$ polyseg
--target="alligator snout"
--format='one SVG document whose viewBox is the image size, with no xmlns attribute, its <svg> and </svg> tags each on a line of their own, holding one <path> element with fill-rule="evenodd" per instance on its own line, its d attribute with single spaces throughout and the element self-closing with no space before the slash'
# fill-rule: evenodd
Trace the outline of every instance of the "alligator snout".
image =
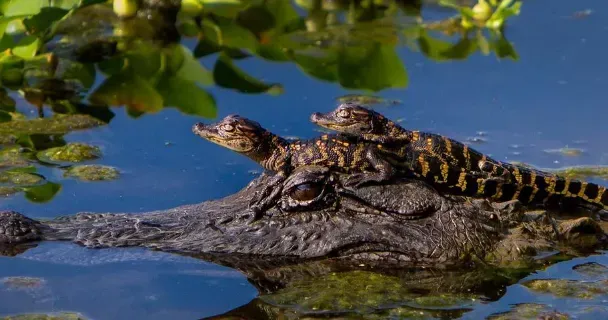
<svg viewBox="0 0 608 320">
<path fill-rule="evenodd" d="M 318 123 L 323 122 L 324 118 L 323 119 L 323 114 L 318 112 L 314 112 L 316 113 L 311 114 L 310 119 L 310 121 L 314 123 Z"/>
</svg>

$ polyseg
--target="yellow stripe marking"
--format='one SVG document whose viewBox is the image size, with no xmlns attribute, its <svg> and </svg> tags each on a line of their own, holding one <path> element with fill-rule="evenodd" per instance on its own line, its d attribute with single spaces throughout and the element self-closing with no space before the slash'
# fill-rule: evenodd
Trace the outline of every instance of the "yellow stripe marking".
<svg viewBox="0 0 608 320">
<path fill-rule="evenodd" d="M 412 134 L 412 141 L 418 141 L 420 137 L 420 135 L 419 131 L 413 131 Z"/>
<path fill-rule="evenodd" d="M 419 163 L 421 167 L 421 173 L 423 177 L 426 177 L 429 171 L 429 165 L 424 156 L 425 155 L 420 154 L 418 158 Z"/>
<path fill-rule="evenodd" d="M 606 188 L 601 186 L 599 187 L 598 188 L 598 193 L 597 197 L 592 201 L 599 204 L 602 204 L 601 200 L 603 195 L 606 191 Z"/>
<path fill-rule="evenodd" d="M 449 165 L 445 162 L 444 161 L 441 165 L 441 172 L 443 179 L 444 182 L 447 182 L 448 178 L 449 170 L 450 169 Z"/>
<path fill-rule="evenodd" d="M 571 180 L 569 179 L 563 179 L 565 180 L 565 184 L 564 188 L 561 193 L 562 194 L 567 195 L 565 196 L 569 196 L 569 191 L 568 191 Z"/>
<path fill-rule="evenodd" d="M 466 179 L 467 175 L 467 172 L 463 171 L 462 171 L 459 176 L 458 182 L 457 186 L 461 188 L 462 191 L 466 191 L 467 183 Z"/>
<path fill-rule="evenodd" d="M 468 145 L 464 145 L 463 151 L 463 155 L 465 159 L 465 167 L 467 170 L 471 170 L 470 157 Z"/>
<path fill-rule="evenodd" d="M 582 182 L 581 184 L 581 188 L 578 194 L 578 196 L 582 198 L 587 201 L 590 199 L 585 194 L 585 193 L 588 183 L 586 182 Z"/>
</svg>

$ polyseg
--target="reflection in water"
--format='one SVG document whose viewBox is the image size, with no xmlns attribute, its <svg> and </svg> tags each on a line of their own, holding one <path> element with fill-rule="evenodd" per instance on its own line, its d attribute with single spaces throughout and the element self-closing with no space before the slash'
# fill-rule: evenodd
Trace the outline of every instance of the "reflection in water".
<svg viewBox="0 0 608 320">
<path fill-rule="evenodd" d="M 40 7 L 21 8 L 19 2 L 7 4 L 3 14 L 11 21 L 6 27 L 0 60 L 2 84 L 0 114 L 0 142 L 8 149 L 17 147 L 31 174 L 38 172 L 39 167 L 48 165 L 46 159 L 33 156 L 48 148 L 65 146 L 63 136 L 70 132 L 108 124 L 114 116 L 113 107 L 125 106 L 127 114 L 135 118 L 173 106 L 185 114 L 211 118 L 217 115 L 216 99 L 204 87 L 217 86 L 248 94 L 263 93 L 277 95 L 283 92 L 281 84 L 261 81 L 247 74 L 234 63 L 239 60 L 256 58 L 270 61 L 295 63 L 307 74 L 320 80 L 337 82 L 345 88 L 377 90 L 406 87 L 408 82 L 407 70 L 395 51 L 402 44 L 412 44 L 425 55 L 435 60 L 463 59 L 479 50 L 485 54 L 495 52 L 498 57 L 517 57 L 501 30 L 507 17 L 519 13 L 521 3 L 517 1 L 481 2 L 471 9 L 468 4 L 442 0 L 441 5 L 455 10 L 455 16 L 443 21 L 424 21 L 420 15 L 421 6 L 404 1 L 301 1 L 293 4 L 277 0 L 248 5 L 240 2 L 212 3 L 197 0 L 188 1 L 180 8 L 180 1 L 145 0 L 138 5 L 136 1 L 116 0 L 113 6 L 92 1 L 41 2 Z M 54 192 L 38 192 L 35 185 L 10 185 L 0 190 L 6 196 L 33 188 L 28 199 L 51 200 L 60 188 L 53 187 Z M 15 109 L 14 96 L 18 91 L 36 110 L 38 116 L 54 123 L 38 123 L 24 118 L 24 108 Z M 217 54 L 212 72 L 205 68 L 197 59 Z M 180 40 L 189 38 L 199 40 L 193 50 L 181 45 Z M 358 102 L 377 103 L 379 98 L 356 96 Z M 60 168 L 65 169 L 85 159 L 73 159 Z M 442 38 L 442 34 L 458 35 L 456 42 Z M 0 166 L 15 171 L 11 162 L 2 162 Z M 46 130 L 54 126 L 65 126 L 67 130 Z M 107 179 L 83 178 L 87 181 Z M 90 124 L 74 125 L 73 122 Z"/>
</svg>

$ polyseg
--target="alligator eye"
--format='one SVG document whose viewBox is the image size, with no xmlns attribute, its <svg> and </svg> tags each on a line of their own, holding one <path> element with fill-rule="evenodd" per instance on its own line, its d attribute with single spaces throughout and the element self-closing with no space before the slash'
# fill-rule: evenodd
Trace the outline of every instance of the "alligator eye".
<svg viewBox="0 0 608 320">
<path fill-rule="evenodd" d="M 320 185 L 311 183 L 305 183 L 298 185 L 293 188 L 290 193 L 290 197 L 295 200 L 302 201 L 309 201 L 314 199 L 320 195 L 322 191 L 322 187 Z"/>
<path fill-rule="evenodd" d="M 235 130 L 233 129 L 235 129 L 233 125 L 227 124 L 225 124 L 221 126 L 221 130 L 227 132 L 231 132 Z"/>
<path fill-rule="evenodd" d="M 342 118 L 348 118 L 350 117 L 350 113 L 349 111 L 345 109 L 342 109 L 337 112 L 337 116 L 338 116 Z"/>
</svg>

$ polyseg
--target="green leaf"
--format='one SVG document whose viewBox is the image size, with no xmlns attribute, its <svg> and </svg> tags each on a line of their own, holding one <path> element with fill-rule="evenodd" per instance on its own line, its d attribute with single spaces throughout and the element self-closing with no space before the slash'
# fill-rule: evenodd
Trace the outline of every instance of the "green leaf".
<svg viewBox="0 0 608 320">
<path fill-rule="evenodd" d="M 258 35 L 263 32 L 272 28 L 275 26 L 275 18 L 273 14 L 265 7 L 261 5 L 253 5 L 238 13 L 237 20 L 238 24 L 243 27 L 250 31 L 254 34 Z"/>
<path fill-rule="evenodd" d="M 222 46 L 230 47 L 234 48 L 247 49 L 254 51 L 258 43 L 257 39 L 252 32 L 245 28 L 239 25 L 232 20 L 218 17 L 217 24 L 221 32 L 219 40 L 219 44 Z"/>
<path fill-rule="evenodd" d="M 214 23 L 208 19 L 204 19 L 201 24 L 202 37 L 197 45 L 194 50 L 194 57 L 201 57 L 215 53 L 221 51 L 221 47 L 220 42 L 221 32 L 219 27 Z"/>
<path fill-rule="evenodd" d="M 46 184 L 30 187 L 24 187 L 25 195 L 26 199 L 36 203 L 44 203 L 50 201 L 61 189 L 61 185 L 51 182 L 47 182 Z"/>
<path fill-rule="evenodd" d="M 135 111 L 139 113 L 152 112 L 160 111 L 163 107 L 163 100 L 161 96 L 150 83 L 138 76 L 130 73 L 122 73 L 113 75 L 108 78 L 94 91 L 88 99 L 95 104 L 103 104 L 115 106 L 125 105 L 131 111 Z"/>
<path fill-rule="evenodd" d="M 25 58 L 31 58 L 35 56 L 39 47 L 39 39 L 33 35 L 29 35 L 21 39 L 12 50 L 13 54 L 20 57 Z"/>
<path fill-rule="evenodd" d="M 73 62 L 69 62 L 67 67 L 62 77 L 64 79 L 75 79 L 79 81 L 85 89 L 90 89 L 94 83 L 96 74 L 96 72 L 94 64 Z"/>
<path fill-rule="evenodd" d="M 363 48 L 348 48 L 348 50 L 341 50 L 338 62 L 338 75 L 341 85 L 346 88 L 361 89 L 366 89 L 374 91 L 378 91 L 387 88 L 403 88 L 407 86 L 408 82 L 407 74 L 402 61 L 397 54 L 394 46 L 390 45 L 385 45 L 375 44 L 371 46 Z"/>
<path fill-rule="evenodd" d="M 275 28 L 280 28 L 290 23 L 295 20 L 298 20 L 300 17 L 291 3 L 287 1 L 281 0 L 268 0 L 263 2 L 269 12 L 274 16 L 275 22 Z"/>
<path fill-rule="evenodd" d="M 48 0 L 10 0 L 5 6 L 3 14 L 8 17 L 26 15 L 34 15 L 39 13 L 42 7 L 48 6 Z"/>
<path fill-rule="evenodd" d="M 519 57 L 513 46 L 504 36 L 500 36 L 493 44 L 493 47 L 497 57 L 502 58 L 506 58 L 508 57 L 512 59 L 518 61 Z"/>
<path fill-rule="evenodd" d="M 299 54 L 295 54 L 293 58 L 299 68 L 309 75 L 319 79 L 325 80 L 330 82 L 334 82 L 338 80 L 338 69 L 337 65 L 336 56 L 320 57 L 313 55 Z"/>
<path fill-rule="evenodd" d="M 162 62 L 161 52 L 152 48 L 147 49 L 147 48 L 128 53 L 125 55 L 126 65 L 127 69 L 134 74 L 135 74 L 144 79 L 150 79 L 156 76 L 161 68 Z"/>
<path fill-rule="evenodd" d="M 447 60 L 443 53 L 449 50 L 452 46 L 452 44 L 446 41 L 435 39 L 431 37 L 425 32 L 421 30 L 418 40 L 418 44 L 422 53 L 426 56 L 434 60 L 438 61 L 442 61 Z"/>
<path fill-rule="evenodd" d="M 46 7 L 41 9 L 39 13 L 29 18 L 24 19 L 23 23 L 27 29 L 30 34 L 39 34 L 45 32 L 51 25 L 59 20 L 65 16 L 69 11 L 64 9 L 53 7 Z"/>
<path fill-rule="evenodd" d="M 487 56 L 488 55 L 490 54 L 490 45 L 488 41 L 485 37 L 479 29 L 476 35 L 477 43 L 479 47 L 482 54 Z"/>
<path fill-rule="evenodd" d="M 194 58 L 190 50 L 186 47 L 180 44 L 177 49 L 182 51 L 183 57 L 183 62 L 181 66 L 178 70 L 176 74 L 177 77 L 195 82 L 205 86 L 209 86 L 213 84 L 213 77 L 212 73 L 208 70 L 198 61 Z"/>
<path fill-rule="evenodd" d="M 192 81 L 174 76 L 161 79 L 157 87 L 158 92 L 162 95 L 166 106 L 174 106 L 185 114 L 196 115 L 208 118 L 215 118 L 217 115 L 217 108 L 214 98 L 208 93 L 197 85 Z"/>
<path fill-rule="evenodd" d="M 0 122 L 7 122 L 12 120 L 12 116 L 7 112 L 3 110 L 0 110 Z"/>
<path fill-rule="evenodd" d="M 278 84 L 267 84 L 248 75 L 234 65 L 231 59 L 222 53 L 215 64 L 213 74 L 215 83 L 221 87 L 234 89 L 241 92 L 248 93 L 259 93 L 280 94 L 283 90 L 282 86 Z"/>
</svg>

